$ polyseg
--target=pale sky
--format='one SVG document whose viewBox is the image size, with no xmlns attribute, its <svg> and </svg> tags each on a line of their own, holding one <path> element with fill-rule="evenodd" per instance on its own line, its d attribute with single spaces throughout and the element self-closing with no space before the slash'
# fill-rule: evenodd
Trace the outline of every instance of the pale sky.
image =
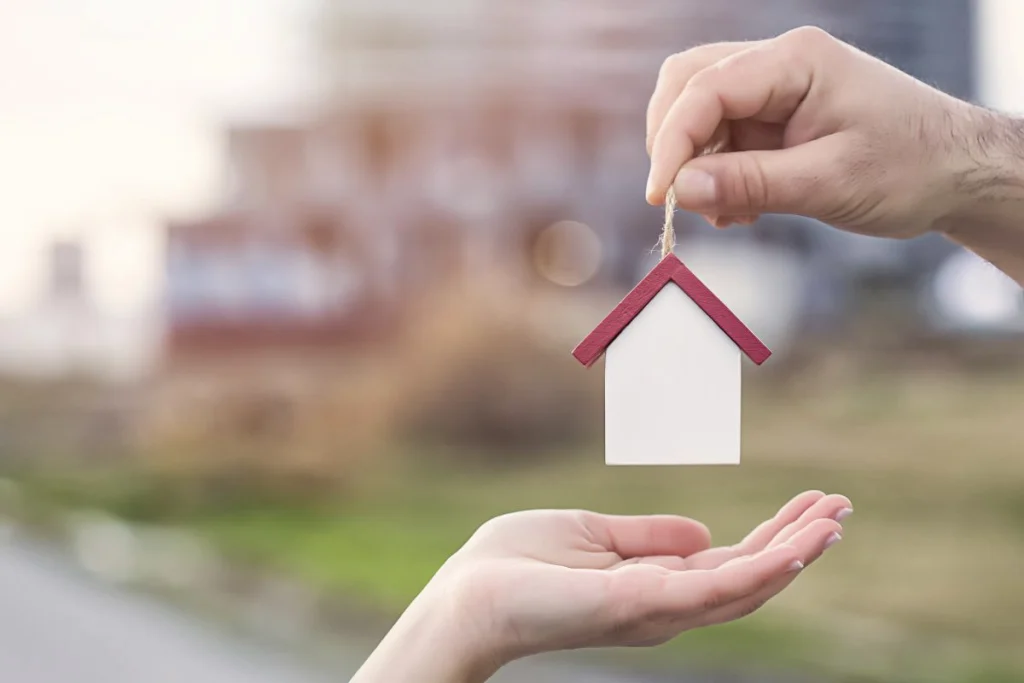
<svg viewBox="0 0 1024 683">
<path fill-rule="evenodd" d="M 307 96 L 310 85 L 307 13 L 312 0 L 0 0 L 0 313 L 30 302 L 41 274 L 38 248 L 56 234 L 87 233 L 94 251 L 94 284 L 102 304 L 123 307 L 153 292 L 159 255 L 159 222 L 164 215 L 193 215 L 215 201 L 220 177 L 219 136 L 223 123 L 234 116 L 262 116 Z"/>
</svg>

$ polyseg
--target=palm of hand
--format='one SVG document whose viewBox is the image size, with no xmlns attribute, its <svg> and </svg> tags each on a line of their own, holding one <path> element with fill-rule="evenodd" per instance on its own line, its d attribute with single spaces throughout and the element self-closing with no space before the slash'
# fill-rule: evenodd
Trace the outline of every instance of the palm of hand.
<svg viewBox="0 0 1024 683">
<path fill-rule="evenodd" d="M 678 516 L 616 517 L 581 511 L 532 511 L 503 516 L 486 524 L 452 560 L 466 567 L 464 600 L 482 629 L 500 641 L 509 659 L 548 650 L 619 645 L 631 646 L 660 644 L 691 628 L 732 621 L 753 612 L 788 585 L 840 535 L 840 520 L 851 510 L 848 498 L 808 491 L 791 500 L 775 517 L 759 525 L 738 545 L 710 548 L 710 532 L 699 522 Z"/>
</svg>

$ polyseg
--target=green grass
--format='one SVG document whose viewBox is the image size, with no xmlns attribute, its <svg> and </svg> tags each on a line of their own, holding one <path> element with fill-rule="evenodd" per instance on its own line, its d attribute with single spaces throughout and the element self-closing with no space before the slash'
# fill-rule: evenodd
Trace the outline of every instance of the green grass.
<svg viewBox="0 0 1024 683">
<path fill-rule="evenodd" d="M 1020 580 L 1024 551 L 1024 381 L 1019 375 L 985 378 L 931 374 L 756 391 L 745 405 L 744 464 L 739 468 L 606 468 L 598 445 L 536 459 L 531 466 L 485 468 L 454 464 L 434 451 L 415 449 L 384 459 L 338 500 L 329 504 L 277 503 L 192 507 L 158 483 L 93 474 L 90 478 L 43 477 L 31 483 L 37 497 L 58 502 L 106 507 L 132 517 L 168 519 L 194 528 L 236 557 L 295 575 L 331 594 L 354 596 L 382 612 L 399 611 L 481 522 L 500 513 L 527 508 L 588 508 L 613 513 L 680 513 L 708 522 L 719 542 L 732 542 L 796 492 L 813 487 L 848 494 L 857 507 L 844 540 L 783 596 L 752 617 L 732 625 L 692 633 L 655 652 L 612 652 L 626 663 L 776 667 L 844 681 L 904 683 L 1001 683 L 1024 680 L 1024 584 Z"/>
</svg>

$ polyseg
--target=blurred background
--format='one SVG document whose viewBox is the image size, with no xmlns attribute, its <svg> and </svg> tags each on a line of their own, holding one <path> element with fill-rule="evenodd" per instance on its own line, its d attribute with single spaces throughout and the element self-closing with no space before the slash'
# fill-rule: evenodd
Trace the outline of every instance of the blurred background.
<svg viewBox="0 0 1024 683">
<path fill-rule="evenodd" d="M 936 237 L 897 243 L 847 235 L 802 218 L 767 215 L 750 228 L 716 231 L 696 216 L 678 214 L 679 254 L 777 353 L 768 365 L 745 368 L 744 463 L 740 468 L 612 469 L 603 464 L 602 370 L 583 371 L 568 352 L 654 263 L 662 210 L 645 204 L 644 113 L 660 64 L 670 54 L 704 42 L 765 37 L 813 23 L 955 95 L 1011 112 L 1024 108 L 1024 5 L 1016 0 L 737 0 L 715 4 L 693 0 L 438 0 L 0 0 L 0 520 L 0 681 L 157 681 L 152 666 L 175 680 L 294 681 L 202 630 L 212 623 L 237 626 L 266 645 L 350 672 L 373 640 L 480 523 L 501 512 L 534 507 L 584 507 L 612 513 L 682 513 L 707 521 L 719 542 L 731 542 L 806 487 L 846 493 L 857 506 L 844 542 L 784 596 L 750 619 L 686 636 L 656 651 L 594 653 L 507 676 L 533 681 L 560 665 L 556 680 L 1024 682 L 1024 438 L 1024 298 L 1021 288 L 977 258 Z M 169 636 L 163 604 L 185 605 L 189 621 Z"/>
</svg>

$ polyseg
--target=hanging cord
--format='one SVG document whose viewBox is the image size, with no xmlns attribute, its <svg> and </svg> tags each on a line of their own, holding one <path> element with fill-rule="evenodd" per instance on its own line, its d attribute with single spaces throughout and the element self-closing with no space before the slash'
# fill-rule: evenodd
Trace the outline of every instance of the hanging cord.
<svg viewBox="0 0 1024 683">
<path fill-rule="evenodd" d="M 675 233 L 673 221 L 676 204 L 675 194 L 674 190 L 671 186 L 667 191 L 665 203 L 665 215 L 661 238 L 661 249 L 662 259 L 673 252 L 675 245 Z"/>
<path fill-rule="evenodd" d="M 676 242 L 675 230 L 673 221 L 676 208 L 676 199 L 674 189 L 671 185 L 666 194 L 665 205 L 665 214 L 661 237 L 661 253 L 663 258 L 673 253 Z M 724 133 L 716 133 L 711 143 L 696 156 L 702 156 L 719 153 L 725 150 L 728 144 L 728 139 Z"/>
</svg>

